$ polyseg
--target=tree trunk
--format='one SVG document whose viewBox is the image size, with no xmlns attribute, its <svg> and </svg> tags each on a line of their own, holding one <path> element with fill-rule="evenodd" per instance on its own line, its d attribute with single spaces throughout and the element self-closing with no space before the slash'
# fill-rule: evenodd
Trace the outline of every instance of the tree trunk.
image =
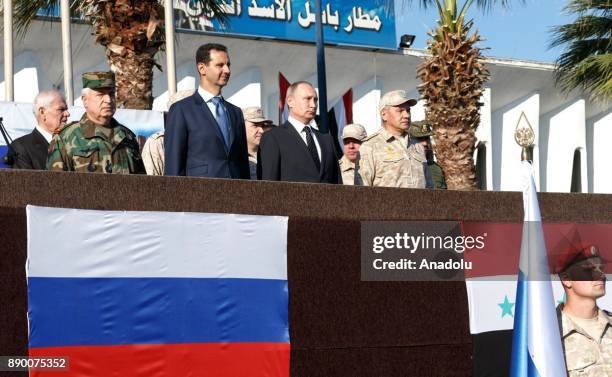
<svg viewBox="0 0 612 377">
<path fill-rule="evenodd" d="M 117 107 L 121 108 L 138 109 L 147 110 L 152 108 L 153 100 L 152 90 L 154 59 L 149 53 L 142 53 L 138 54 L 131 50 L 126 50 L 123 56 L 115 53 L 111 50 L 107 48 L 106 53 L 111 70 L 115 73 L 116 85 L 117 88 L 116 93 Z"/>
</svg>

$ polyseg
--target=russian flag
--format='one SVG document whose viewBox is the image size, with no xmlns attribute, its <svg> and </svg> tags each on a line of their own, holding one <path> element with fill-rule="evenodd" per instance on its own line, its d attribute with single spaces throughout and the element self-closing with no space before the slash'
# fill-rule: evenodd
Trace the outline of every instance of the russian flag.
<svg viewBox="0 0 612 377">
<path fill-rule="evenodd" d="M 279 121 L 278 126 L 282 125 L 288 118 L 288 108 L 286 102 L 286 94 L 290 85 L 290 83 L 280 71 L 279 73 L 279 100 L 278 105 L 279 117 Z"/>
<path fill-rule="evenodd" d="M 555 310 L 555 302 L 553 298 L 551 278 L 536 189 L 531 164 L 523 161 L 523 178 L 526 184 L 523 192 L 524 212 L 524 219 L 516 296 L 512 350 L 510 377 L 558 377 L 567 375 L 558 322 Z"/>
<path fill-rule="evenodd" d="M 287 217 L 191 213 L 103 211 L 51 208 L 27 206 L 28 248 L 27 271 L 28 281 L 29 351 L 31 356 L 63 356 L 69 358 L 69 371 L 33 372 L 33 376 L 169 376 L 288 376 L 290 350 L 288 326 L 288 295 L 286 258 L 287 240 Z"/>
</svg>

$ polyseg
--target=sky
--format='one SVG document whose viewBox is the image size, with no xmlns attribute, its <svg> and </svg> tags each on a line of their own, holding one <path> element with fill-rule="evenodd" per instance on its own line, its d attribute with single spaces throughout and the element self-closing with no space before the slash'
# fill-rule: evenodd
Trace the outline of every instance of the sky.
<svg viewBox="0 0 612 377">
<path fill-rule="evenodd" d="M 574 16 L 564 14 L 562 10 L 569 0 L 525 0 L 525 5 L 517 1 L 512 2 L 511 9 L 505 9 L 498 5 L 488 12 L 476 8 L 475 0 L 468 17 L 474 20 L 474 26 L 485 40 L 479 46 L 491 48 L 484 51 L 484 55 L 501 58 L 508 58 L 553 63 L 563 51 L 562 46 L 552 49 L 548 48 L 551 38 L 550 27 L 569 23 L 573 20 Z M 419 0 L 395 0 L 397 38 L 403 34 L 411 34 L 417 36 L 412 48 L 425 48 L 428 37 L 427 32 L 435 27 L 438 16 L 436 5 L 425 10 L 419 7 Z M 465 0 L 459 0 L 461 6 Z"/>
</svg>

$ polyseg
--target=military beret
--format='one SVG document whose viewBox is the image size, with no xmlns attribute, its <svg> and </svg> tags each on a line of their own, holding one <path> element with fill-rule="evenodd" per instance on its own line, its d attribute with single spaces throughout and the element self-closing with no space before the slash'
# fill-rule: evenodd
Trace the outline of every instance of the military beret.
<svg viewBox="0 0 612 377">
<path fill-rule="evenodd" d="M 82 74 L 83 88 L 98 89 L 111 88 L 115 88 L 115 74 L 111 71 L 99 71 L 97 72 L 87 72 Z"/>
<path fill-rule="evenodd" d="M 432 135 L 432 130 L 430 125 L 425 121 L 414 121 L 416 122 L 412 122 L 410 127 L 409 128 L 409 132 L 410 136 L 417 138 L 426 137 L 428 137 Z"/>
<path fill-rule="evenodd" d="M 568 252 L 561 254 L 557 262 L 556 269 L 555 267 L 557 273 L 560 273 L 569 269 L 570 267 L 590 258 L 594 258 L 598 257 L 601 258 L 599 250 L 597 246 L 593 245 L 589 245 L 589 246 L 582 248 L 573 249 Z"/>
</svg>

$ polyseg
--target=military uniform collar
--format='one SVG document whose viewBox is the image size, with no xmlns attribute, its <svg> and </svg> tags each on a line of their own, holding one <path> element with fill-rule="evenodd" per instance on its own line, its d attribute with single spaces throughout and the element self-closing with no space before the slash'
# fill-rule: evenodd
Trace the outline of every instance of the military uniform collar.
<svg viewBox="0 0 612 377">
<path fill-rule="evenodd" d="M 560 306 L 562 314 L 562 338 L 566 337 L 573 332 L 579 333 L 585 336 L 588 336 L 587 333 L 572 320 L 569 315 L 562 312 L 563 306 Z M 599 319 L 603 318 L 607 322 L 606 326 L 612 326 L 612 318 L 606 311 L 599 309 Z"/>
<path fill-rule="evenodd" d="M 82 131 L 83 137 L 89 139 L 96 137 L 100 137 L 106 139 L 106 135 L 101 131 L 101 128 L 106 126 L 99 125 L 93 122 L 88 118 L 86 112 L 82 117 L 79 123 Z M 112 117 L 109 128 L 113 130 L 112 138 L 113 144 L 117 145 L 127 136 L 125 132 L 122 127 L 118 127 L 119 123 Z"/>
<path fill-rule="evenodd" d="M 394 139 L 403 140 L 406 138 L 407 133 L 399 137 L 392 134 L 383 126 L 381 129 L 380 135 L 382 136 L 384 140 L 388 142 L 394 140 Z"/>
<path fill-rule="evenodd" d="M 355 164 L 349 160 L 346 156 L 343 156 L 340 160 L 340 168 L 342 172 L 345 172 L 352 169 L 355 169 Z"/>
</svg>

